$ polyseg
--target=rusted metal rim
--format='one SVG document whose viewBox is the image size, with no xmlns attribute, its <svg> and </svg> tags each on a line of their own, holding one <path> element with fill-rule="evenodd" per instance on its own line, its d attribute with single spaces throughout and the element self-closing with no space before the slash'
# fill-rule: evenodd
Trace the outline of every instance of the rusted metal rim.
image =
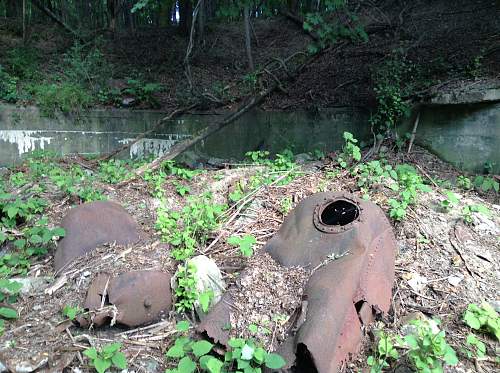
<svg viewBox="0 0 500 373">
<path fill-rule="evenodd" d="M 313 221 L 316 228 L 321 231 L 327 233 L 339 233 L 347 231 L 351 229 L 363 221 L 362 216 L 363 209 L 357 199 L 345 195 L 333 199 L 325 197 L 322 203 L 318 204 L 315 208 L 313 216 Z M 350 208 L 349 212 L 344 210 L 343 215 L 333 216 L 337 213 L 330 210 L 346 209 L 346 208 Z M 325 214 L 330 215 L 325 218 Z"/>
</svg>

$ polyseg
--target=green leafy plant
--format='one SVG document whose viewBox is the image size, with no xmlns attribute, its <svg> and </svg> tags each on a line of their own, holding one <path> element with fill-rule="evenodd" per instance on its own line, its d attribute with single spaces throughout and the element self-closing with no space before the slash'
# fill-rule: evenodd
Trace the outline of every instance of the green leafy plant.
<svg viewBox="0 0 500 373">
<path fill-rule="evenodd" d="M 0 99 L 9 102 L 15 102 L 19 99 L 17 88 L 18 78 L 9 74 L 0 63 Z"/>
<path fill-rule="evenodd" d="M 500 319 L 498 314 L 492 306 L 485 302 L 479 306 L 475 304 L 469 304 L 463 316 L 463 321 L 470 327 L 475 330 L 483 331 L 495 337 L 497 341 L 500 341 Z"/>
<path fill-rule="evenodd" d="M 195 279 L 196 267 L 192 264 L 188 262 L 185 264 L 179 266 L 176 275 L 177 286 L 175 290 L 176 304 L 176 308 L 178 312 L 183 312 L 188 311 L 193 309 L 196 301 L 198 300 L 199 296 L 196 286 L 196 277 Z"/>
<path fill-rule="evenodd" d="M 453 206 L 454 206 L 459 203 L 459 198 L 453 192 L 449 191 L 445 191 L 444 194 L 445 194 L 447 198 L 446 198 L 440 202 L 441 209 L 445 212 L 449 212 Z"/>
<path fill-rule="evenodd" d="M 127 367 L 127 361 L 126 357 L 124 353 L 120 351 L 122 344 L 120 343 L 114 343 L 105 345 L 100 349 L 98 350 L 95 348 L 89 348 L 83 351 L 83 354 L 89 358 L 92 365 L 98 373 L 103 373 L 113 366 L 121 370 L 126 369 Z"/>
<path fill-rule="evenodd" d="M 14 303 L 17 299 L 17 297 L 22 287 L 22 284 L 18 282 L 3 278 L 0 278 L 0 302 Z"/>
<path fill-rule="evenodd" d="M 64 113 L 74 113 L 90 107 L 94 100 L 90 93 L 85 88 L 79 84 L 67 81 L 63 81 L 58 83 L 44 83 L 33 85 L 29 85 L 27 88 L 34 96 L 35 101 L 40 108 L 43 114 L 49 116 L 54 116 L 57 111 L 60 111 Z"/>
<path fill-rule="evenodd" d="M 286 196 L 280 200 L 280 212 L 284 215 L 286 215 L 292 210 L 293 206 L 293 201 L 291 196 Z"/>
<path fill-rule="evenodd" d="M 228 372 L 234 371 L 257 372 L 261 371 L 261 367 L 265 367 L 276 370 L 282 368 L 286 363 L 283 357 L 275 353 L 269 353 L 250 339 L 232 338 L 227 342 L 231 349 L 225 353 L 224 360 Z"/>
<path fill-rule="evenodd" d="M 402 341 L 398 335 L 397 337 L 389 336 L 381 331 L 378 334 L 379 340 L 374 355 L 370 355 L 367 360 L 367 365 L 370 366 L 370 373 L 381 373 L 383 369 L 389 367 L 389 362 L 392 360 L 396 360 L 399 358 L 399 354 L 395 346 L 397 343 L 402 344 Z M 399 341 L 395 340 L 398 339 Z"/>
<path fill-rule="evenodd" d="M 459 175 L 456 180 L 456 182 L 457 186 L 465 190 L 469 190 L 472 189 L 473 185 L 471 180 L 467 177 L 462 175 Z"/>
<path fill-rule="evenodd" d="M 464 220 L 465 223 L 470 224 L 473 222 L 472 213 L 477 212 L 482 214 L 486 216 L 490 216 L 491 214 L 490 210 L 484 205 L 480 204 L 477 204 L 473 205 L 467 205 L 463 207 L 462 212 L 462 216 Z"/>
<path fill-rule="evenodd" d="M 107 161 L 99 163 L 99 176 L 101 180 L 105 182 L 114 184 L 124 180 L 130 176 L 130 172 L 125 166 L 125 164 L 122 160 L 113 160 Z"/>
<path fill-rule="evenodd" d="M 395 170 L 397 175 L 397 179 L 399 187 L 399 199 L 392 198 L 388 200 L 388 202 L 391 208 L 389 212 L 390 217 L 398 221 L 403 220 L 406 216 L 406 210 L 408 206 L 415 203 L 419 191 L 422 192 L 429 192 L 432 190 L 428 185 L 424 184 L 422 178 L 413 167 L 407 164 L 403 164 L 396 166 Z"/>
<path fill-rule="evenodd" d="M 198 196 L 191 196 L 187 198 L 187 203 L 181 211 L 173 211 L 162 204 L 158 210 L 158 215 L 156 224 L 156 228 L 161 232 L 163 240 L 172 246 L 171 254 L 174 259 L 179 260 L 184 260 L 192 256 L 196 249 L 205 244 L 209 234 L 217 228 L 219 223 L 218 218 L 226 209 L 225 205 L 214 204 L 210 194 L 205 193 Z"/>
<path fill-rule="evenodd" d="M 404 341 L 409 348 L 408 356 L 418 372 L 426 373 L 437 372 L 443 372 L 443 363 L 452 366 L 456 365 L 458 361 L 456 354 L 452 347 L 446 341 L 445 336 L 445 332 L 441 330 L 435 331 L 427 320 L 414 320 L 409 323 L 415 326 L 415 332 L 404 337 Z"/>
<path fill-rule="evenodd" d="M 471 333 L 467 336 L 466 341 L 466 347 L 462 349 L 462 351 L 469 359 L 473 357 L 478 358 L 482 358 L 486 356 L 486 346 L 475 334 Z"/>
<path fill-rule="evenodd" d="M 123 93 L 134 97 L 141 103 L 147 104 L 149 106 L 155 108 L 159 108 L 159 103 L 155 95 L 163 90 L 163 86 L 158 83 L 146 83 L 139 79 L 128 79 L 127 82 L 128 87 L 124 89 Z"/>
<path fill-rule="evenodd" d="M 185 195 L 190 193 L 190 189 L 189 187 L 185 185 L 174 181 L 173 184 L 175 188 L 177 193 L 181 196 L 185 196 Z"/>
<path fill-rule="evenodd" d="M 357 145 L 358 141 L 350 132 L 343 132 L 344 143 L 345 141 L 342 151 L 337 159 L 338 163 L 342 168 L 346 168 L 354 163 L 354 161 L 359 162 L 361 159 L 361 152 L 359 146 Z"/>
<path fill-rule="evenodd" d="M 474 179 L 473 183 L 476 188 L 485 192 L 489 192 L 487 191 L 494 190 L 497 194 L 499 191 L 500 185 L 498 181 L 491 177 L 479 175 Z"/>
<path fill-rule="evenodd" d="M 236 246 L 239 247 L 241 254 L 246 257 L 249 257 L 253 255 L 253 247 L 256 243 L 256 239 L 254 236 L 250 235 L 247 234 L 242 237 L 234 236 L 229 237 L 227 241 L 230 245 Z"/>
<path fill-rule="evenodd" d="M 84 310 L 77 306 L 75 306 L 65 305 L 62 311 L 63 315 L 67 317 L 67 318 L 71 320 L 75 320 L 76 316 L 82 313 L 83 311 Z"/>
</svg>

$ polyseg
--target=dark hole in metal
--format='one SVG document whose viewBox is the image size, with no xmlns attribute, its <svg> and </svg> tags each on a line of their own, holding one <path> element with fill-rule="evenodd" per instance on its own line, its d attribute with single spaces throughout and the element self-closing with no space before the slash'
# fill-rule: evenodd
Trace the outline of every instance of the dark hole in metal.
<svg viewBox="0 0 500 373">
<path fill-rule="evenodd" d="M 304 343 L 297 343 L 296 360 L 296 366 L 293 367 L 292 371 L 296 373 L 319 373 L 316 367 L 311 354 L 307 347 Z"/>
<path fill-rule="evenodd" d="M 359 215 L 359 211 L 358 207 L 354 204 L 348 201 L 344 200 L 337 200 L 327 205 L 323 210 L 320 218 L 322 223 L 326 225 L 336 225 L 343 226 L 348 224 L 352 222 L 357 219 Z"/>
</svg>

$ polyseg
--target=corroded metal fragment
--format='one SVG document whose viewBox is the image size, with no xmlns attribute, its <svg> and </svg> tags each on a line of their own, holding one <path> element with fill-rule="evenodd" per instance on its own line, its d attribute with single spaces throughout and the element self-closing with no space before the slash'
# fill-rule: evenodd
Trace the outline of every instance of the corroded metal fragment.
<svg viewBox="0 0 500 373">
<path fill-rule="evenodd" d="M 130 271 L 113 278 L 107 273 L 99 273 L 89 286 L 84 307 L 93 315 L 90 321 L 87 317 L 79 317 L 78 321 L 81 326 L 88 326 L 91 322 L 98 327 L 113 319 L 118 323 L 132 327 L 156 321 L 163 315 L 169 312 L 172 305 L 170 283 L 171 277 L 169 273 L 158 271 Z"/>
<path fill-rule="evenodd" d="M 286 218 L 277 234 L 265 245 L 264 250 L 284 267 L 299 266 L 313 269 L 306 286 L 303 302 L 307 304 L 305 317 L 300 317 L 301 323 L 293 327 L 294 331 L 277 351 L 287 359 L 288 368 L 294 367 L 295 372 L 309 372 L 332 373 L 337 372 L 342 363 L 358 350 L 362 336 L 362 326 L 369 324 L 377 313 L 389 311 L 394 274 L 394 265 L 396 245 L 392 229 L 382 210 L 374 204 L 360 199 L 350 194 L 336 193 L 318 193 L 303 200 Z M 229 318 L 231 300 L 225 296 L 201 324 L 200 329 L 219 342 L 227 343 L 228 333 L 221 328 Z"/>
<path fill-rule="evenodd" d="M 57 250 L 55 254 L 54 263 L 55 270 L 58 271 L 71 261 L 93 250 L 98 246 L 107 243 L 116 243 L 122 245 L 131 244 L 138 241 L 140 236 L 139 231 L 139 226 L 123 207 L 115 202 L 107 201 L 94 201 L 96 202 L 86 203 L 71 209 L 61 222 L 61 226 L 65 229 L 66 235 L 59 243 Z"/>
</svg>

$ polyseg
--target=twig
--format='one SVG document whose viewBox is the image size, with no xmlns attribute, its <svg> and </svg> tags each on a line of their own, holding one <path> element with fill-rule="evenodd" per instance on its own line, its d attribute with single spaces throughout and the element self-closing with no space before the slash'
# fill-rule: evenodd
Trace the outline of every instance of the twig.
<svg viewBox="0 0 500 373">
<path fill-rule="evenodd" d="M 418 125 L 419 123 L 420 113 L 420 109 L 417 114 L 416 120 L 415 120 L 413 128 L 411 135 L 410 141 L 408 147 L 407 154 L 410 154 L 412 146 L 414 142 Z"/>
<path fill-rule="evenodd" d="M 100 161 L 104 161 L 108 160 L 123 151 L 128 149 L 139 141 L 143 139 L 148 135 L 156 131 L 163 123 L 168 121 L 192 109 L 198 105 L 193 103 L 193 105 L 175 110 L 166 116 L 162 118 L 155 123 L 152 128 L 138 136 L 132 141 L 116 149 L 107 155 L 104 156 L 99 159 Z"/>
</svg>

